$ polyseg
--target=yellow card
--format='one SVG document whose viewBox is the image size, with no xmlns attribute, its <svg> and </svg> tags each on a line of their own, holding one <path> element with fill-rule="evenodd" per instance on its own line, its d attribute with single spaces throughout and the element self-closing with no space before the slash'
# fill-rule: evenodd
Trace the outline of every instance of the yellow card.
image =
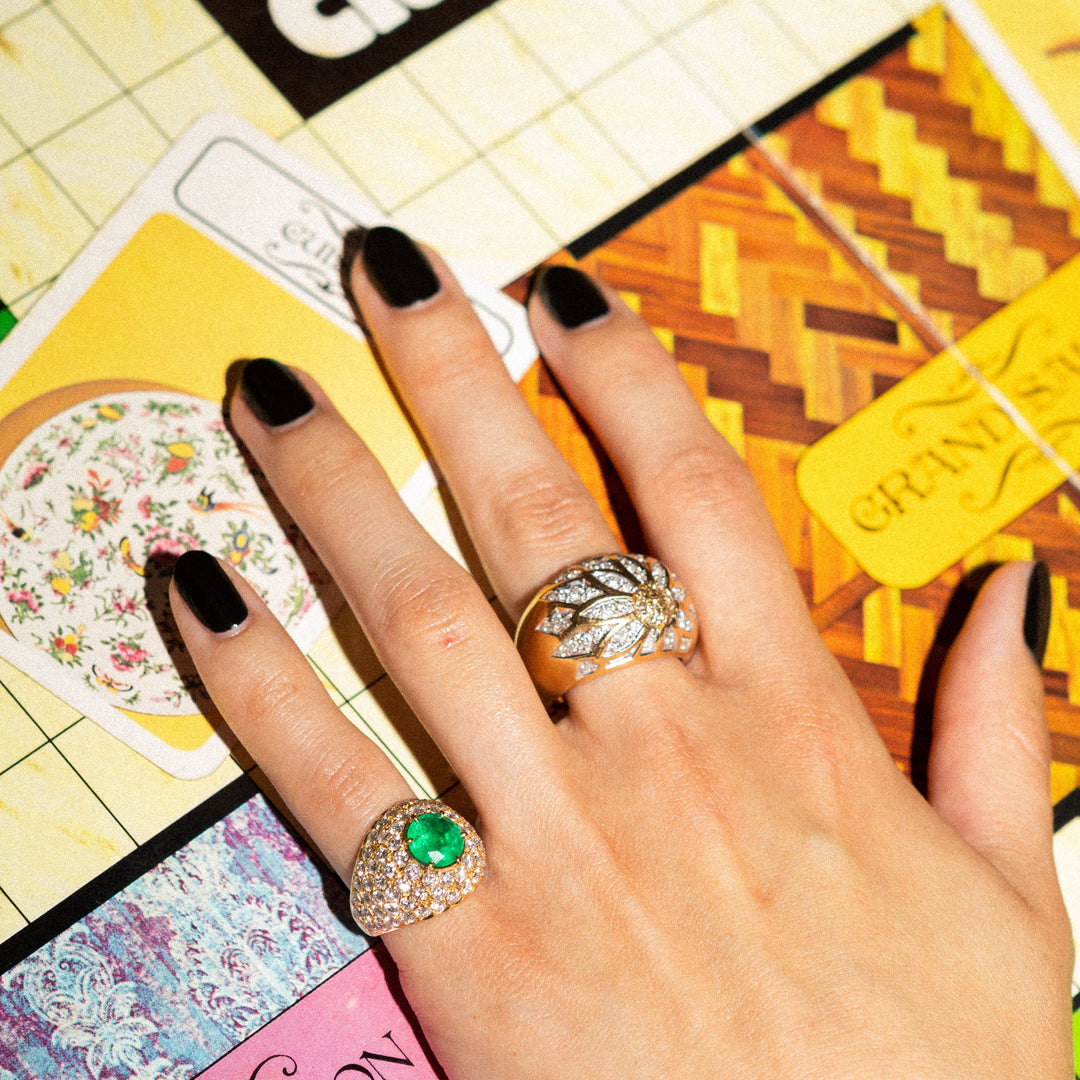
<svg viewBox="0 0 1080 1080">
<path fill-rule="evenodd" d="M 425 461 L 420 447 L 366 345 L 174 216 L 159 214 L 148 219 L 0 390 L 0 617 L 25 671 L 176 776 L 195 776 L 210 771 L 227 751 L 203 713 L 210 711 L 167 615 L 164 592 L 169 561 L 183 549 L 199 546 L 230 560 L 251 582 L 304 648 L 328 623 L 320 601 L 337 596 L 300 533 L 250 473 L 221 416 L 228 368 L 241 360 L 265 355 L 309 371 L 325 387 L 400 488 Z"/>
<path fill-rule="evenodd" d="M 805 451 L 798 464 L 796 478 L 801 497 L 872 577 L 884 584 L 908 589 L 924 585 L 1057 487 L 1064 479 L 1061 470 L 1018 428 L 1006 410 L 946 352 L 926 364 Z M 1080 461 L 1080 308 L 1075 301 L 1080 287 L 1080 259 L 1073 259 L 1036 287 L 980 325 L 959 343 L 959 349 L 1072 468 Z"/>
</svg>

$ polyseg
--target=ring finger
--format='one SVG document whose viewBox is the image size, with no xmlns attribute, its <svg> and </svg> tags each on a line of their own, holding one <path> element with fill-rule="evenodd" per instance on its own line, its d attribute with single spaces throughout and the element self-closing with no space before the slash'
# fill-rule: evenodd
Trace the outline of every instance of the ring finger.
<svg viewBox="0 0 1080 1080">
<path fill-rule="evenodd" d="M 494 589 L 514 619 L 538 588 L 561 568 L 582 558 L 617 550 L 616 540 L 584 484 L 555 447 L 518 391 L 464 293 L 437 254 L 423 251 L 400 231 L 380 226 L 369 233 L 352 272 L 352 289 L 382 358 L 448 482 Z"/>
</svg>

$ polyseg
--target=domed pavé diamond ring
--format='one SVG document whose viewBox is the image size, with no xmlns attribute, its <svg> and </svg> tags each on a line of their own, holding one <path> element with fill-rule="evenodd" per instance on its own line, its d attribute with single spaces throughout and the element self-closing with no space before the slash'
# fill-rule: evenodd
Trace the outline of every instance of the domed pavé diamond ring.
<svg viewBox="0 0 1080 1080">
<path fill-rule="evenodd" d="M 616 554 L 589 559 L 568 568 L 542 588 L 523 613 L 515 635 L 515 643 L 538 690 L 548 700 L 559 700 L 571 687 L 627 665 L 662 656 L 674 656 L 685 662 L 696 646 L 698 631 L 696 613 L 679 581 L 661 562 L 649 556 Z"/>
<path fill-rule="evenodd" d="M 349 905 L 354 919 L 365 934 L 375 936 L 430 918 L 456 904 L 475 889 L 484 875 L 486 860 L 483 844 L 475 829 L 460 815 L 438 800 L 414 799 L 391 806 L 373 825 L 362 844 L 352 874 Z"/>
</svg>

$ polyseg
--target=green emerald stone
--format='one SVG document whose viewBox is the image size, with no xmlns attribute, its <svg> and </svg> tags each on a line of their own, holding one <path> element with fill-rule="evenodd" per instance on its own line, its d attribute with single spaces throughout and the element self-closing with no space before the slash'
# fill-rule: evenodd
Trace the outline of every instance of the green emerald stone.
<svg viewBox="0 0 1080 1080">
<path fill-rule="evenodd" d="M 406 830 L 407 847 L 412 856 L 423 864 L 443 868 L 454 864 L 464 851 L 464 839 L 460 827 L 450 819 L 434 813 L 426 813 L 420 815 L 410 823 Z"/>
</svg>

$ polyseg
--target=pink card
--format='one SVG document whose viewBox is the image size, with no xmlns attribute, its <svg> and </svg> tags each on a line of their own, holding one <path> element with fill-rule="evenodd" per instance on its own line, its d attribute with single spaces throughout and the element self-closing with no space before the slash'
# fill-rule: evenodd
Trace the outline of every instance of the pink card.
<svg viewBox="0 0 1080 1080">
<path fill-rule="evenodd" d="M 411 1014 L 404 1012 L 387 983 L 384 966 L 390 962 L 376 945 L 353 961 L 198 1075 L 200 1080 L 332 1080 L 336 1077 L 381 1080 L 444 1080 L 443 1075 L 418 1037 Z"/>
</svg>

